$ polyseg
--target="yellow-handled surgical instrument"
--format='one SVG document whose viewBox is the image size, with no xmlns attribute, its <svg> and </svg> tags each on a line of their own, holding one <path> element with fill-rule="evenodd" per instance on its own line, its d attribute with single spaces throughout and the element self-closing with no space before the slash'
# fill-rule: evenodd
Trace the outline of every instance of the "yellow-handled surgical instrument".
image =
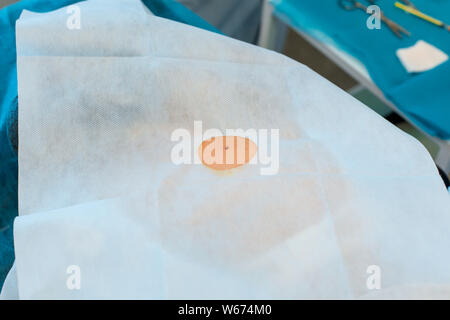
<svg viewBox="0 0 450 320">
<path fill-rule="evenodd" d="M 418 10 L 411 6 L 403 4 L 399 2 L 395 2 L 395 6 L 400 9 L 404 11 L 414 15 L 424 20 L 443 28 L 447 30 L 448 31 L 450 31 L 450 26 L 445 24 L 445 23 L 422 12 Z"/>
</svg>

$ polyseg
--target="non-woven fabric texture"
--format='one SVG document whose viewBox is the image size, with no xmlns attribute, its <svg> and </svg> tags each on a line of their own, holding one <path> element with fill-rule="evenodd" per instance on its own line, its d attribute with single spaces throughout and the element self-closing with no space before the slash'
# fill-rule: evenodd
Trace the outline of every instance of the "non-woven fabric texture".
<svg viewBox="0 0 450 320">
<path fill-rule="evenodd" d="M 116 1 L 105 9 L 101 0 L 80 3 L 81 29 L 66 29 L 66 8 L 43 14 L 24 12 L 17 24 L 19 108 L 19 216 L 15 222 L 16 279 L 19 299 L 81 299 L 96 298 L 155 299 L 388 298 L 450 298 L 450 260 L 445 253 L 450 245 L 450 200 L 432 160 L 421 144 L 303 65 L 278 54 L 230 38 L 151 15 L 138 0 Z M 196 140 L 195 129 L 198 122 L 205 129 L 278 130 L 280 137 L 270 136 L 270 143 L 261 136 L 254 140 L 258 148 L 257 162 L 220 172 L 201 164 L 175 164 L 173 160 L 174 132 L 190 132 L 192 157 L 206 136 Z M 270 146 L 271 163 L 262 161 L 265 144 Z M 372 287 L 371 269 L 381 278 L 380 286 Z M 278 160 L 276 168 L 268 175 L 261 172 Z M 77 269 L 78 287 L 69 285 Z"/>
<path fill-rule="evenodd" d="M 0 110 L 0 287 L 2 287 L 4 279 L 14 260 L 13 235 L 13 222 L 18 210 L 18 199 L 17 195 L 18 185 L 18 168 L 17 147 L 18 143 L 17 128 L 17 111 L 18 107 L 15 24 L 23 10 L 28 10 L 36 12 L 47 12 L 79 2 L 79 0 L 23 0 L 0 10 L 0 54 L 1 58 L 0 63 Z M 143 2 L 155 15 L 196 26 L 211 31 L 218 32 L 217 30 L 175 0 L 144 0 Z M 106 6 L 111 4 L 105 2 Z"/>
</svg>

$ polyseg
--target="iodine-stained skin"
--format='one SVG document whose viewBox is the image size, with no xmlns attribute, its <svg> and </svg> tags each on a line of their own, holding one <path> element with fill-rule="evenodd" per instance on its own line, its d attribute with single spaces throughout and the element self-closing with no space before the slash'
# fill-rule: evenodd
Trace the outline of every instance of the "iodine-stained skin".
<svg viewBox="0 0 450 320">
<path fill-rule="evenodd" d="M 80 49 L 65 41 L 74 41 L 73 35 L 57 27 L 65 12 L 42 17 L 42 23 L 49 32 L 34 34 L 41 24 L 38 16 L 18 24 L 19 136 L 19 186 L 20 216 L 15 223 L 15 246 L 19 291 L 22 298 L 162 298 L 195 299 L 310 298 L 449 297 L 450 259 L 444 254 L 450 246 L 450 214 L 449 198 L 430 156 L 419 143 L 307 68 L 280 55 L 227 38 L 151 16 L 141 17 L 132 25 L 126 8 L 133 1 L 124 2 L 117 19 L 120 41 L 109 47 L 93 40 L 111 36 L 101 23 L 110 21 L 88 9 L 96 1 L 84 3 L 87 30 L 81 29 L 77 41 L 90 50 L 90 56 L 79 57 Z M 239 166 L 211 168 L 202 163 L 175 165 L 171 158 L 171 133 L 183 127 L 194 137 L 193 123 L 201 120 L 205 129 L 216 128 L 225 134 L 226 129 L 279 129 L 279 172 L 273 175 L 261 175 L 262 163 L 251 164 L 253 150 L 258 154 L 261 144 L 244 151 L 246 163 Z M 82 268 L 86 286 L 78 292 L 65 289 L 65 268 L 75 262 Z M 377 265 L 382 271 L 382 289 L 374 293 L 367 286 L 367 267 Z M 197 154 L 203 142 L 208 147 L 218 139 L 203 139 L 191 145 L 192 155 Z M 125 43 L 133 43 L 133 54 L 129 56 Z M 211 151 L 210 160 L 217 158 Z M 135 35 L 136 24 L 141 27 Z"/>
<path fill-rule="evenodd" d="M 204 165 L 214 170 L 221 171 L 230 170 L 249 163 L 257 153 L 257 145 L 252 141 L 250 139 L 238 136 L 219 136 L 217 137 L 213 137 L 202 142 L 198 149 L 199 157 Z"/>
</svg>

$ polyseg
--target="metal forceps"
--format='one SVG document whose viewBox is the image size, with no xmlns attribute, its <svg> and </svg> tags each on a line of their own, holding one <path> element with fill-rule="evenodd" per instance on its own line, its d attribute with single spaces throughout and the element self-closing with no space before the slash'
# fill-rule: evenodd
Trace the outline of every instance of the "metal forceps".
<svg viewBox="0 0 450 320">
<path fill-rule="evenodd" d="M 380 15 L 381 21 L 385 23 L 389 28 L 398 38 L 402 38 L 402 33 L 408 36 L 410 36 L 410 32 L 405 29 L 393 21 L 386 17 L 382 11 L 380 11 Z M 353 9 L 358 9 L 362 10 L 367 13 L 367 8 L 368 7 L 356 0 L 339 0 L 338 2 L 341 8 L 348 11 L 355 10 Z M 368 2 L 374 4 L 375 2 L 373 0 Z"/>
</svg>

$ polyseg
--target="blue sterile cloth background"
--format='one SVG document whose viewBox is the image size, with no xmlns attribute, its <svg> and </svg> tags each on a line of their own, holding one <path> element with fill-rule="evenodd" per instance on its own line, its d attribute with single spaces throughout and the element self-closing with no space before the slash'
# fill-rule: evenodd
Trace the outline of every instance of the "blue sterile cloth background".
<svg viewBox="0 0 450 320">
<path fill-rule="evenodd" d="M 1 288 L 7 273 L 11 267 L 14 259 L 12 228 L 14 218 L 17 214 L 18 204 L 17 192 L 18 184 L 18 162 L 16 150 L 17 136 L 17 110 L 18 106 L 16 53 L 15 38 L 15 24 L 23 9 L 38 12 L 48 12 L 80 1 L 77 0 L 24 0 L 0 10 L 0 288 Z M 143 0 L 143 2 L 155 15 L 216 32 L 220 32 L 182 5 L 172 0 Z"/>
<path fill-rule="evenodd" d="M 337 0 L 272 0 L 277 16 L 293 27 L 302 30 L 321 41 L 330 41 L 319 35 L 323 34 L 339 47 L 359 59 L 367 68 L 372 79 L 388 98 L 413 121 L 424 130 L 430 134 L 446 140 L 450 139 L 450 60 L 430 70 L 422 73 L 410 74 L 406 71 L 395 53 L 397 49 L 413 46 L 418 40 L 423 40 L 438 48 L 450 56 L 450 32 L 445 30 L 394 7 L 395 0 L 379 0 L 375 2 L 387 16 L 411 32 L 411 37 L 405 37 L 401 40 L 396 37 L 384 23 L 380 29 L 369 30 L 366 26 L 366 21 L 369 16 L 363 10 L 345 11 L 339 6 Z M 450 0 L 412 0 L 415 6 L 423 12 L 450 24 Z M 366 0 L 359 0 L 366 6 L 370 5 Z"/>
</svg>

